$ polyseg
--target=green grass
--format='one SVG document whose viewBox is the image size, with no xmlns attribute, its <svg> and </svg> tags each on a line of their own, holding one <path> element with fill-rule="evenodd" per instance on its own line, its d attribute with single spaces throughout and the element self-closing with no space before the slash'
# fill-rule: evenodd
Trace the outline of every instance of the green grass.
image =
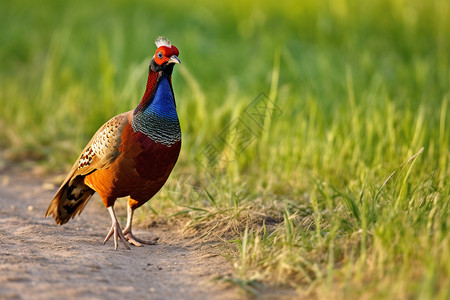
<svg viewBox="0 0 450 300">
<path fill-rule="evenodd" d="M 220 237 L 230 248 L 230 257 L 236 270 L 232 278 L 223 278 L 257 294 L 259 283 L 294 287 L 301 294 L 319 298 L 402 299 L 448 299 L 450 295 L 450 186 L 450 115 L 450 3 L 446 1 L 393 0 L 359 1 L 224 1 L 218 4 L 201 1 L 168 3 L 139 1 L 7 1 L 0 3 L 0 126 L 0 166 L 18 163 L 30 167 L 39 166 L 51 170 L 67 170 L 96 129 L 113 115 L 134 108 L 143 94 L 148 64 L 155 49 L 152 42 L 157 35 L 166 35 L 180 50 L 181 65 L 175 69 L 173 81 L 183 133 L 183 145 L 180 159 L 166 187 L 141 212 L 140 218 L 180 218 L 187 221 L 186 229 L 202 238 Z"/>
</svg>

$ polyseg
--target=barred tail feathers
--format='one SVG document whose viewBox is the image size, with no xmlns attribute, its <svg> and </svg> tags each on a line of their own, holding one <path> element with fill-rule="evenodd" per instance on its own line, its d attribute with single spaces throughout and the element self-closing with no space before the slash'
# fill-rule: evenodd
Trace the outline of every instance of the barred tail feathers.
<svg viewBox="0 0 450 300">
<path fill-rule="evenodd" d="M 58 225 L 62 225 L 68 222 L 72 218 L 81 213 L 88 201 L 95 192 L 84 183 L 84 176 L 78 176 L 70 180 L 69 180 L 62 185 L 51 202 L 46 212 L 45 217 L 52 215 Z"/>
</svg>

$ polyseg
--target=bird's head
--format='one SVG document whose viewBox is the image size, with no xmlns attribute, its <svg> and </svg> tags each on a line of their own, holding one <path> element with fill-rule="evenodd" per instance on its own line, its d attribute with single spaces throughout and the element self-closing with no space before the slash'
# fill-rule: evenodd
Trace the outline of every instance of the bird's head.
<svg viewBox="0 0 450 300">
<path fill-rule="evenodd" d="M 153 101 L 157 93 L 160 89 L 164 95 L 168 94 L 172 94 L 172 99 L 175 105 L 171 80 L 174 65 L 181 63 L 178 57 L 179 53 L 177 48 L 171 44 L 167 38 L 160 36 L 155 41 L 157 48 L 155 54 L 151 60 L 149 67 L 149 74 L 148 76 L 146 90 L 140 104 L 135 108 L 134 114 L 137 114 L 147 108 Z M 171 89 L 167 89 L 167 79 Z M 161 95 L 157 97 L 161 98 Z"/>
<path fill-rule="evenodd" d="M 156 46 L 158 47 L 153 58 L 156 70 L 162 70 L 166 69 L 169 65 L 172 69 L 174 64 L 179 64 L 180 62 L 179 57 L 178 59 L 179 52 L 177 48 L 171 44 L 167 38 L 160 36 L 155 41 Z"/>
</svg>

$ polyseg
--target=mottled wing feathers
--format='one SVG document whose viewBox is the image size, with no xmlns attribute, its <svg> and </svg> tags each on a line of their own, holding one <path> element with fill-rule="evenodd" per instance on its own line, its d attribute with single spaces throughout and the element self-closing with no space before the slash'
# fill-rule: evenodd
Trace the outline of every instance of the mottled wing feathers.
<svg viewBox="0 0 450 300">
<path fill-rule="evenodd" d="M 73 168 L 77 168 L 74 171 L 74 175 L 86 175 L 98 169 L 106 169 L 118 157 L 120 153 L 118 149 L 122 141 L 121 137 L 125 125 L 129 123 L 131 119 L 131 112 L 127 112 L 111 119 L 100 128 L 96 133 L 83 151 Z"/>
<path fill-rule="evenodd" d="M 124 127 L 130 122 L 132 116 L 132 112 L 128 112 L 123 114 L 113 117 L 98 130 L 82 152 L 80 156 L 76 161 L 48 208 L 45 216 L 52 215 L 58 224 L 64 224 L 71 218 L 82 211 L 87 202 L 95 192 L 83 182 L 85 176 L 94 172 L 99 169 L 107 169 L 114 160 L 120 155 L 119 148 L 122 140 L 121 138 Z"/>
</svg>

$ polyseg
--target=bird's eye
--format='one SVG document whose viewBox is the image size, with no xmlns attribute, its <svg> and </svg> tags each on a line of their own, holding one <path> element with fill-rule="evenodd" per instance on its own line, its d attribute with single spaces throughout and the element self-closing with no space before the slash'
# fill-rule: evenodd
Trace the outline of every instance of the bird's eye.
<svg viewBox="0 0 450 300">
<path fill-rule="evenodd" d="M 163 56 L 162 52 L 158 52 L 157 55 L 158 58 L 161 59 L 163 58 Z"/>
</svg>

